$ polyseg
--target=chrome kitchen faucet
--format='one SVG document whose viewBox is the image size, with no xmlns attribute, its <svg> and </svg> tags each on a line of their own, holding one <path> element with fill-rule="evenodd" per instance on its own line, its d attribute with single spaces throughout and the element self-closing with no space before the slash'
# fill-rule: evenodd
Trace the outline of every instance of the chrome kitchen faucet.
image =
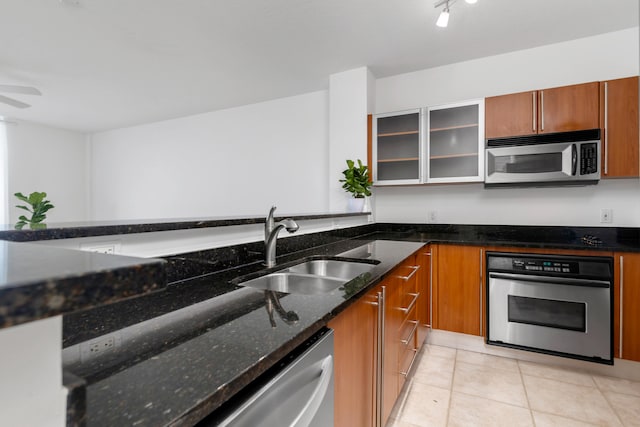
<svg viewBox="0 0 640 427">
<path fill-rule="evenodd" d="M 276 244 L 279 231 L 284 228 L 290 233 L 296 232 L 299 228 L 298 224 L 291 218 L 287 218 L 277 223 L 274 223 L 274 213 L 276 209 L 276 206 L 272 206 L 265 222 L 265 249 L 266 261 L 265 263 L 267 267 L 272 267 L 276 265 L 275 258 L 276 260 Z"/>
</svg>

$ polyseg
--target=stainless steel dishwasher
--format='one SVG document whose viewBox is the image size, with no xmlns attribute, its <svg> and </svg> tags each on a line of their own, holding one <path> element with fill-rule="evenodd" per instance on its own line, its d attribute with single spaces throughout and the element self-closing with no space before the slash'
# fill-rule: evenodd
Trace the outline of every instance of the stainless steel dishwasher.
<svg viewBox="0 0 640 427">
<path fill-rule="evenodd" d="M 281 369 L 276 373 L 271 373 L 272 377 L 240 397 L 239 402 L 235 402 L 221 413 L 214 413 L 199 425 L 239 427 L 282 427 L 286 426 L 299 427 L 324 427 L 333 426 L 334 398 L 333 359 L 333 331 L 325 328 L 311 338 L 285 358 L 278 365 Z"/>
</svg>

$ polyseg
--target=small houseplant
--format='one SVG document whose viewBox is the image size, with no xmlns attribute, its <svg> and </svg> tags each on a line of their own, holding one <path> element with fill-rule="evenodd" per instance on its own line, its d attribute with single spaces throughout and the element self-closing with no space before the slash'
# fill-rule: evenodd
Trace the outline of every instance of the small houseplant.
<svg viewBox="0 0 640 427">
<path fill-rule="evenodd" d="M 356 163 L 352 160 L 346 160 L 348 168 L 343 171 L 344 178 L 339 181 L 343 183 L 342 188 L 347 192 L 352 194 L 354 200 L 350 202 L 350 207 L 356 211 L 362 211 L 364 204 L 365 197 L 372 195 L 370 192 L 371 184 L 369 175 L 368 166 L 364 165 L 359 158 Z"/>
<path fill-rule="evenodd" d="M 46 192 L 32 192 L 28 197 L 19 192 L 14 194 L 18 199 L 30 205 L 30 207 L 23 205 L 16 205 L 16 207 L 31 213 L 31 218 L 27 218 L 25 215 L 21 215 L 15 226 L 16 229 L 21 230 L 28 223 L 31 229 L 43 229 L 47 226 L 43 222 L 46 218 L 46 212 L 54 207 L 49 200 L 45 200 Z"/>
</svg>

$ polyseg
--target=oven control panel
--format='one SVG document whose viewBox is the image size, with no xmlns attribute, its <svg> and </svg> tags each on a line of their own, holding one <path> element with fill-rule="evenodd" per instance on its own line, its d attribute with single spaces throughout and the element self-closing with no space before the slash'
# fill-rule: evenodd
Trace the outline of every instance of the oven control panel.
<svg viewBox="0 0 640 427">
<path fill-rule="evenodd" d="M 547 272 L 560 273 L 579 274 L 579 263 L 571 261 L 547 259 L 516 258 L 515 258 L 512 261 L 512 269 L 515 270 L 537 272 Z"/>
</svg>

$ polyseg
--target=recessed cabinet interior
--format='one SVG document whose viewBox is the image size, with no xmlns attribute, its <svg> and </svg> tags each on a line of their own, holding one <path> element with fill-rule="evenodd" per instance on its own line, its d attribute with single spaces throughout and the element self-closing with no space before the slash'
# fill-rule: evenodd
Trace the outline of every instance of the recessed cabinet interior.
<svg viewBox="0 0 640 427">
<path fill-rule="evenodd" d="M 388 184 L 404 184 L 419 183 L 421 179 L 420 167 L 421 149 L 421 114 L 419 109 L 396 113 L 375 115 L 373 129 L 374 138 L 373 153 L 374 170 L 373 168 L 374 183 L 381 185 Z"/>
<path fill-rule="evenodd" d="M 427 182 L 455 182 L 480 181 L 484 179 L 483 161 L 484 157 L 484 100 L 468 102 L 428 108 L 427 113 L 428 126 L 427 141 L 428 163 L 426 169 L 428 173 Z"/>
</svg>

